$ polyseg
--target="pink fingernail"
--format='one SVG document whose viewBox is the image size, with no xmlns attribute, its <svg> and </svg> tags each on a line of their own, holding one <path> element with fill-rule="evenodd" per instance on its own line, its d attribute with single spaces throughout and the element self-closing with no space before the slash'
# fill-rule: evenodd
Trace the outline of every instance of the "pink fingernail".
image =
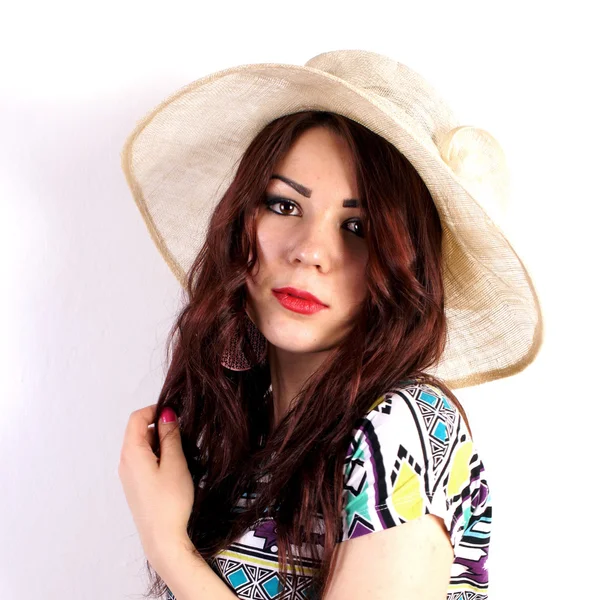
<svg viewBox="0 0 600 600">
<path fill-rule="evenodd" d="M 162 411 L 161 416 L 161 421 L 164 423 L 173 422 L 177 420 L 177 418 L 176 414 L 172 408 L 168 407 Z"/>
</svg>

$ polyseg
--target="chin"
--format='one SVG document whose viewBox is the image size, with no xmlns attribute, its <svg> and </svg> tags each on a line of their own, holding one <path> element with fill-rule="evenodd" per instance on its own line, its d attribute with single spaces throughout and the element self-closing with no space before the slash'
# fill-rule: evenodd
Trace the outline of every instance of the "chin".
<svg viewBox="0 0 600 600">
<path fill-rule="evenodd" d="M 279 349 L 289 352 L 303 353 L 320 351 L 327 346 L 327 342 L 322 333 L 322 328 L 318 328 L 315 323 L 312 327 L 302 323 L 282 323 L 278 320 L 269 324 L 263 331 L 264 334 L 270 344 Z"/>
</svg>

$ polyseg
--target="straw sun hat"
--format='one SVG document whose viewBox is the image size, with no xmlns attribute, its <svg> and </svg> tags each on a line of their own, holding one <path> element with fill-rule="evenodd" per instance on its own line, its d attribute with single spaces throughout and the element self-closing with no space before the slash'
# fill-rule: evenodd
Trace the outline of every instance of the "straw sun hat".
<svg viewBox="0 0 600 600">
<path fill-rule="evenodd" d="M 338 50 L 316 55 L 303 66 L 287 64 L 247 64 L 222 70 L 192 82 L 176 92 L 140 120 L 127 139 L 122 152 L 122 165 L 129 187 L 154 242 L 182 286 L 188 270 L 204 242 L 210 214 L 233 179 L 239 159 L 258 132 L 276 117 L 305 110 L 333 111 L 362 124 L 394 145 L 412 164 L 428 188 L 439 212 L 443 230 L 445 305 L 448 322 L 447 346 L 438 364 L 427 372 L 443 379 L 452 389 L 468 386 L 517 374 L 535 359 L 542 342 L 542 315 L 535 288 L 524 264 L 498 226 L 499 210 L 506 199 L 509 178 L 501 146 L 489 133 L 476 127 L 461 124 L 436 90 L 417 73 L 393 59 L 377 53 L 359 50 Z"/>
</svg>

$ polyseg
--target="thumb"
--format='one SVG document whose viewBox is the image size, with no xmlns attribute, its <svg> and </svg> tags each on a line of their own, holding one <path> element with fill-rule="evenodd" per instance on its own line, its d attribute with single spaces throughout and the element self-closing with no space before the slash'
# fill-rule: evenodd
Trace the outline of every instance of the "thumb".
<svg viewBox="0 0 600 600">
<path fill-rule="evenodd" d="M 183 454 L 179 426 L 177 416 L 174 410 L 167 406 L 162 412 L 159 421 L 159 432 L 161 459 L 161 463 L 180 459 Z"/>
</svg>

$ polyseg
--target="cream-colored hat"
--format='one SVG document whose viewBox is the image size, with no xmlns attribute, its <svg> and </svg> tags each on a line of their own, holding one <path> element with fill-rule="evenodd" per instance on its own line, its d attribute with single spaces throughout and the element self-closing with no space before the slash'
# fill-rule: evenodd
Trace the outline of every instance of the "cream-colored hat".
<svg viewBox="0 0 600 600">
<path fill-rule="evenodd" d="M 491 216 L 506 199 L 508 176 L 502 150 L 495 139 L 483 129 L 461 125 L 439 94 L 415 71 L 381 54 L 359 50 L 340 50 L 319 54 L 302 66 L 275 63 L 242 65 L 210 74 L 173 93 L 139 122 L 122 149 L 122 167 L 140 212 L 157 247 L 183 287 L 188 270 L 204 242 L 211 213 L 233 179 L 239 159 L 259 131 L 279 116 L 306 110 L 332 111 L 360 123 L 392 143 L 412 164 L 430 190 L 443 225 L 444 278 L 448 324 L 448 343 L 439 364 L 427 372 L 443 379 L 453 389 L 506 377 L 523 370 L 536 356 L 542 342 L 542 313 L 533 283 L 522 261 Z"/>
</svg>

